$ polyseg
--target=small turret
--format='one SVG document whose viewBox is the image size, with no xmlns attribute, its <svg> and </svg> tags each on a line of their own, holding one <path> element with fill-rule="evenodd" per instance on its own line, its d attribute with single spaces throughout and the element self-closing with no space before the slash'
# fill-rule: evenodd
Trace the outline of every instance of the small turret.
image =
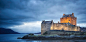
<svg viewBox="0 0 86 42">
<path fill-rule="evenodd" d="M 59 21 L 58 22 L 59 24 Z"/>
<path fill-rule="evenodd" d="M 72 13 L 72 16 L 74 16 L 74 13 Z"/>
<path fill-rule="evenodd" d="M 42 20 L 42 24 L 45 23 L 45 20 Z"/>
<path fill-rule="evenodd" d="M 65 15 L 64 13 L 63 16 Z"/>
<path fill-rule="evenodd" d="M 52 22 L 53 24 L 53 20 L 51 20 Z"/>
</svg>

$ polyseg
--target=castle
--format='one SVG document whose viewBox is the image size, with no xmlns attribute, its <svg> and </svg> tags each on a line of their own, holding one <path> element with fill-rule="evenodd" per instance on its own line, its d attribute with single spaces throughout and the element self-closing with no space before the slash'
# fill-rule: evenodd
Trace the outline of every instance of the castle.
<svg viewBox="0 0 86 42">
<path fill-rule="evenodd" d="M 74 13 L 67 15 L 65 14 L 64 13 L 62 18 L 60 18 L 60 23 L 58 22 L 59 23 L 54 23 L 52 19 L 52 21 L 47 21 L 43 20 L 41 24 L 41 32 L 42 36 L 46 31 L 54 31 L 58 30 L 71 31 L 80 31 L 80 27 L 75 25 L 77 24 L 76 23 L 77 19 L 74 15 Z"/>
</svg>

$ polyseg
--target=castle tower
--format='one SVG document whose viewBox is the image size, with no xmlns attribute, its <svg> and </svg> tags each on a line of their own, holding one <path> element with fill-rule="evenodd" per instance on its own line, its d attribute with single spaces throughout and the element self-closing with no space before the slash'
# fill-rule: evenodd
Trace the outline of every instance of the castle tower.
<svg viewBox="0 0 86 42">
<path fill-rule="evenodd" d="M 67 15 L 63 14 L 63 16 L 64 17 L 60 18 L 60 23 L 69 23 L 73 25 L 76 25 L 76 21 L 77 19 L 78 18 L 74 17 L 74 13 Z"/>
<path fill-rule="evenodd" d="M 53 22 L 53 20 L 51 21 L 47 21 L 43 20 L 41 24 L 41 32 L 42 36 L 46 31 L 49 31 Z"/>
</svg>

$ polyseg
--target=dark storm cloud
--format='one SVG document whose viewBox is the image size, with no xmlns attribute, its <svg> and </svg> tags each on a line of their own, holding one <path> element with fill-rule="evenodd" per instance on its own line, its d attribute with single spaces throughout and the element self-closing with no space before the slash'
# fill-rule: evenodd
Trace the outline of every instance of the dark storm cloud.
<svg viewBox="0 0 86 42">
<path fill-rule="evenodd" d="M 24 3 L 21 2 L 24 0 L 0 0 L 0 8 L 3 9 L 8 9 L 6 8 L 11 9 L 21 9 L 19 10 L 24 9 Z"/>
<path fill-rule="evenodd" d="M 22 22 L 26 21 L 26 20 L 28 21 L 33 19 L 36 19 L 33 16 L 30 16 L 30 13 L 29 14 L 27 13 L 27 15 L 25 15 L 26 13 L 20 10 L 23 10 L 25 8 L 24 5 L 23 5 L 24 3 L 22 3 L 22 0 L 20 1 L 19 0 L 0 0 L 0 25 L 1 27 L 8 27 L 13 25 L 20 25 L 20 24 L 23 24 L 21 23 Z M 28 19 L 28 20 L 27 19 Z"/>
<path fill-rule="evenodd" d="M 86 0 L 0 0 L 0 26 L 3 27 L 9 27 L 15 25 L 21 25 L 23 21 L 24 22 L 38 21 L 47 20 L 54 20 L 58 22 L 57 20 L 61 20 L 59 19 L 61 18 L 63 14 L 71 14 L 73 11 L 74 14 L 77 18 L 77 23 L 86 23 L 86 19 L 85 21 L 86 17 Z"/>
</svg>

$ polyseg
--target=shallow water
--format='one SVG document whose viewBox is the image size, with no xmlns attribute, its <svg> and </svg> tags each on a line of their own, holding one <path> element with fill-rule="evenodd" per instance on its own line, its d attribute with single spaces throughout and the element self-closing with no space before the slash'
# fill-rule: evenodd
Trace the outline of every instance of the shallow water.
<svg viewBox="0 0 86 42">
<path fill-rule="evenodd" d="M 23 39 L 17 39 L 17 37 L 22 37 L 27 34 L 0 34 L 0 42 L 86 42 L 86 40 L 35 40 Z"/>
</svg>

